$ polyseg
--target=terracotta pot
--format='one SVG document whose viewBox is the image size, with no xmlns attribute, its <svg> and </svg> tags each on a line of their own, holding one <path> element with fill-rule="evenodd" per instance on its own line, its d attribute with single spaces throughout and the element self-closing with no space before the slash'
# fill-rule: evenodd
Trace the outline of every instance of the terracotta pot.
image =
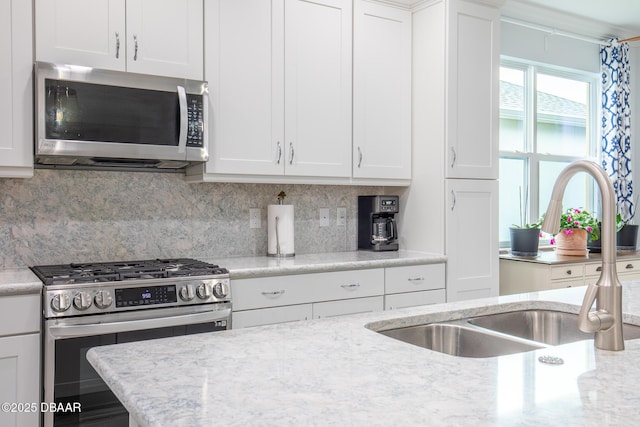
<svg viewBox="0 0 640 427">
<path fill-rule="evenodd" d="M 581 256 L 587 256 L 588 253 L 587 246 L 588 233 L 583 229 L 574 228 L 568 230 L 562 229 L 555 237 L 556 251 L 558 255 Z M 566 231 L 570 231 L 569 235 Z"/>
</svg>

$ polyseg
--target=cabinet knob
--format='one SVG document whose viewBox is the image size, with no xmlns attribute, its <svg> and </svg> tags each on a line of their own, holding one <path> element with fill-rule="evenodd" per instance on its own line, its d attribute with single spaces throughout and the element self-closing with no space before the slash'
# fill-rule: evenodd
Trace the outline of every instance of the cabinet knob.
<svg viewBox="0 0 640 427">
<path fill-rule="evenodd" d="M 570 269 L 566 271 L 567 276 L 568 275 L 571 275 L 572 274 L 572 270 Z"/>
<path fill-rule="evenodd" d="M 633 264 L 627 264 L 625 267 L 625 269 L 632 269 L 634 268 Z"/>
<path fill-rule="evenodd" d="M 598 272 L 601 272 L 602 270 L 602 266 L 600 266 L 596 268 L 597 273 Z"/>
</svg>

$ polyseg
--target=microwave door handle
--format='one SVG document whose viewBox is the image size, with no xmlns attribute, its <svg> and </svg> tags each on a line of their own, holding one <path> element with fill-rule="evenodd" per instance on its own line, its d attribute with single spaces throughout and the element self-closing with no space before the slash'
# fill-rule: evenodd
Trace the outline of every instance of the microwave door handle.
<svg viewBox="0 0 640 427">
<path fill-rule="evenodd" d="M 186 92 L 183 86 L 177 86 L 179 104 L 180 112 L 180 129 L 178 147 L 178 153 L 185 153 L 186 149 L 187 136 L 188 126 L 188 112 Z"/>
<path fill-rule="evenodd" d="M 205 323 L 228 318 L 231 313 L 231 309 L 227 308 L 222 310 L 215 310 L 199 313 L 138 320 L 132 320 L 116 322 L 90 324 L 86 325 L 61 325 L 49 327 L 49 331 L 54 338 L 70 338 L 99 335 L 132 331 L 136 330 L 151 329 L 166 327 Z"/>
</svg>

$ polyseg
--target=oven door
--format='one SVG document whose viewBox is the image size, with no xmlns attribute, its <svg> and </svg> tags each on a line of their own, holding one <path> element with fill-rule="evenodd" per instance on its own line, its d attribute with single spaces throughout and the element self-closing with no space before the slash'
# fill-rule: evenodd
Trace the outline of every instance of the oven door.
<svg viewBox="0 0 640 427">
<path fill-rule="evenodd" d="M 86 359 L 86 352 L 92 347 L 97 346 L 223 330 L 230 328 L 230 319 L 231 307 L 230 303 L 223 303 L 170 308 L 159 308 L 103 315 L 95 315 L 65 319 L 53 319 L 44 321 L 44 391 L 43 402 L 54 402 L 58 405 L 70 403 L 71 408 L 77 401 L 81 406 L 81 412 L 44 412 L 44 427 L 77 426 L 124 426 L 128 426 L 129 420 L 127 412 Z"/>
</svg>

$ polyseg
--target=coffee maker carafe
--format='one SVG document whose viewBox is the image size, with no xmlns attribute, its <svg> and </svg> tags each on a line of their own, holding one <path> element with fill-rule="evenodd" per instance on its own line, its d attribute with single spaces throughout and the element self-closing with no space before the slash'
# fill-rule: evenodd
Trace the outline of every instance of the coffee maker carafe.
<svg viewBox="0 0 640 427">
<path fill-rule="evenodd" d="M 358 249 L 377 251 L 391 251 L 398 250 L 397 235 L 397 228 L 395 220 L 395 214 L 398 213 L 399 203 L 399 196 L 358 196 Z"/>
</svg>

